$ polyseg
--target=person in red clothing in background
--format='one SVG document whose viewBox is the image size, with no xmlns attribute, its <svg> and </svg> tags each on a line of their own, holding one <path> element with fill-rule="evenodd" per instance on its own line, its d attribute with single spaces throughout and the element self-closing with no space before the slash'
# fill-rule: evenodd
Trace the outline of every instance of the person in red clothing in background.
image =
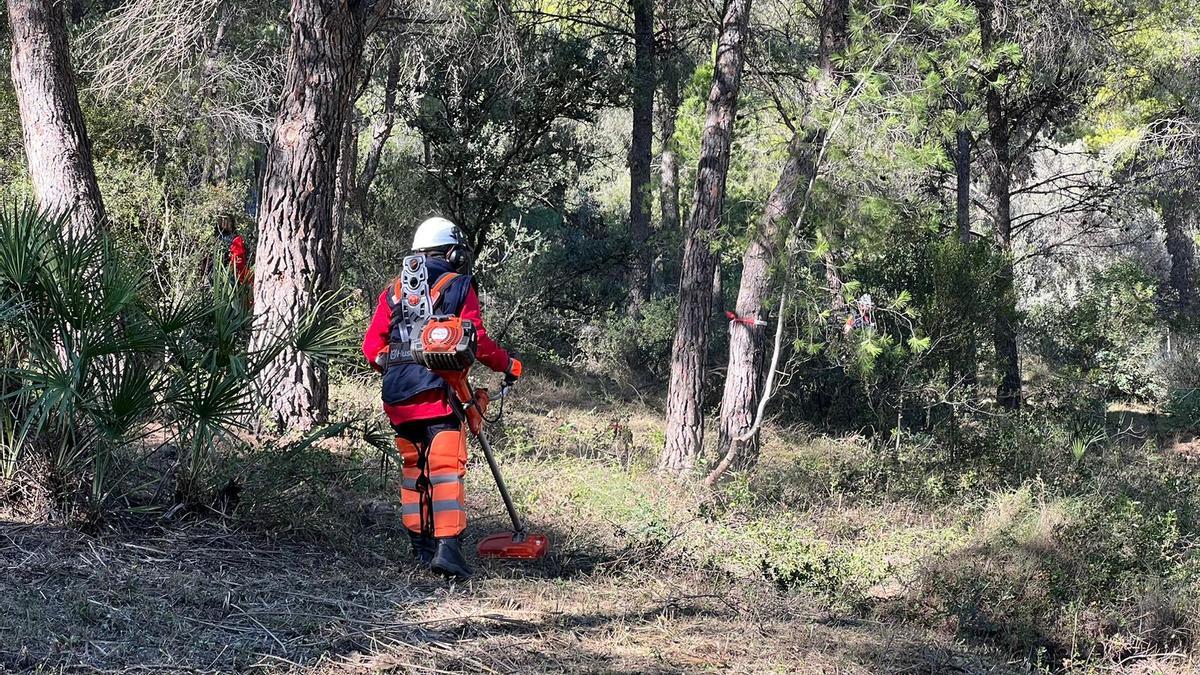
<svg viewBox="0 0 1200 675">
<path fill-rule="evenodd" d="M 246 244 L 243 238 L 237 231 L 236 225 L 233 217 L 224 213 L 218 218 L 217 235 L 225 268 L 232 271 L 237 282 L 241 285 L 246 286 L 250 284 L 252 279 L 251 273 L 248 263 Z"/>
<path fill-rule="evenodd" d="M 467 462 L 465 426 L 453 409 L 446 380 L 412 360 L 411 340 L 422 321 L 434 315 L 455 315 L 474 324 L 477 336 L 477 360 L 490 369 L 514 379 L 521 375 L 521 364 L 487 335 L 473 279 L 467 271 L 471 258 L 470 249 L 458 228 L 445 218 L 429 218 L 418 227 L 412 245 L 413 254 L 405 258 L 403 274 L 383 290 L 363 342 L 363 355 L 382 376 L 383 408 L 396 433 L 396 445 L 403 458 L 402 519 L 412 542 L 414 556 L 437 572 L 463 580 L 472 574 L 462 555 L 460 537 L 467 524 L 463 482 Z"/>
</svg>

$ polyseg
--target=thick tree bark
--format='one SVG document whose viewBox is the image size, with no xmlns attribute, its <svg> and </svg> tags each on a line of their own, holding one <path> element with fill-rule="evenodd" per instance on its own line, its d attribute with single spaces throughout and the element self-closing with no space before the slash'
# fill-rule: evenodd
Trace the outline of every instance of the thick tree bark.
<svg viewBox="0 0 1200 675">
<path fill-rule="evenodd" d="M 703 445 L 703 387 L 709 322 L 712 312 L 712 277 L 716 263 L 711 241 L 722 217 L 731 144 L 743 68 L 751 0 L 729 0 L 719 36 L 713 82 L 708 99 L 706 121 L 702 135 L 692 209 L 688 221 L 680 284 L 680 305 L 672 358 L 671 379 L 667 402 L 666 441 L 660 464 L 662 469 L 677 475 L 689 474 Z"/>
<path fill-rule="evenodd" d="M 12 40 L 11 71 L 19 107 L 25 151 L 36 200 L 40 208 L 57 215 L 71 210 L 70 227 L 76 233 L 95 231 L 105 226 L 105 211 L 95 175 L 91 149 L 78 100 L 77 91 L 68 48 L 63 3 L 59 0 L 7 0 Z"/>
<path fill-rule="evenodd" d="M 788 158 L 767 203 L 762 219 L 743 256 L 741 276 L 736 307 L 737 321 L 730 322 L 729 360 L 721 408 L 718 454 L 725 457 L 733 443 L 739 443 L 732 466 L 743 468 L 752 467 L 758 458 L 758 434 L 745 441 L 737 440 L 753 428 L 762 385 L 766 317 L 764 305 L 774 287 L 773 280 L 779 257 L 780 246 L 815 168 L 819 134 L 799 133 L 790 141 Z M 752 321 L 762 321 L 764 325 L 752 325 Z"/>
<path fill-rule="evenodd" d="M 1192 200 L 1185 200 L 1183 195 L 1177 190 L 1160 198 L 1159 202 L 1166 238 L 1166 249 L 1171 262 L 1169 280 L 1180 318 L 1187 319 L 1195 319 L 1200 311 L 1200 301 L 1197 297 L 1195 259 L 1192 227 L 1194 204 Z"/>
<path fill-rule="evenodd" d="M 992 147 L 993 161 L 989 171 L 989 194 L 993 209 L 993 242 L 1002 260 L 1001 269 L 997 275 L 995 292 L 998 305 L 993 332 L 993 340 L 997 362 L 997 403 L 1004 408 L 1015 409 L 1021 407 L 1022 387 L 1016 327 L 1017 321 L 1017 298 L 1012 257 L 1011 185 L 1013 168 L 1009 120 L 1005 109 L 1001 87 L 1001 73 L 995 70 L 986 74 L 985 99 L 989 141 Z M 980 24 L 981 47 L 984 55 L 990 55 L 999 41 L 994 29 L 995 11 L 993 0 L 975 0 Z"/>
<path fill-rule="evenodd" d="M 292 0 L 290 15 L 291 32 L 282 98 L 266 162 L 256 258 L 255 325 L 251 349 L 261 349 L 300 324 L 332 286 L 333 230 L 338 157 L 366 36 L 391 3 L 346 3 L 339 0 Z M 262 372 L 257 382 L 273 421 L 285 428 L 306 428 L 326 419 L 328 402 L 327 372 L 301 352 L 289 347 Z"/>
<path fill-rule="evenodd" d="M 632 135 L 629 160 L 630 172 L 630 231 L 632 251 L 629 284 L 630 300 L 636 307 L 650 298 L 650 252 L 647 246 L 650 233 L 651 201 L 651 167 L 653 136 L 653 117 L 655 82 L 654 53 L 654 0 L 629 0 L 633 10 L 635 56 L 632 77 Z"/>
</svg>

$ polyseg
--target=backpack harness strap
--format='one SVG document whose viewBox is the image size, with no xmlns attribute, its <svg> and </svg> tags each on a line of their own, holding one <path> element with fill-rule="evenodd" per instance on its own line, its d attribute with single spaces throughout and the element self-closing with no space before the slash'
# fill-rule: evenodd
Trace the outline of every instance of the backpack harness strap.
<svg viewBox="0 0 1200 675">
<path fill-rule="evenodd" d="M 391 333 L 394 339 L 390 345 L 386 367 L 415 362 L 412 356 L 411 345 L 413 331 L 431 318 L 440 301 L 445 290 L 460 275 L 456 273 L 447 273 L 441 276 L 431 288 L 429 282 L 429 272 L 424 254 L 413 254 L 404 259 L 401 276 L 393 281 L 387 300 L 391 315 Z"/>
</svg>

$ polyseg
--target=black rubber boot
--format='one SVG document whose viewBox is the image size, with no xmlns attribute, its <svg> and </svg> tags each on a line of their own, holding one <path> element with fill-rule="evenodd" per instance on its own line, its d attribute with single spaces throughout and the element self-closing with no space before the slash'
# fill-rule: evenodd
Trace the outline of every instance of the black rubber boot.
<svg viewBox="0 0 1200 675">
<path fill-rule="evenodd" d="M 409 531 L 409 535 L 414 557 L 424 565 L 429 565 L 433 559 L 437 549 L 437 545 L 435 541 L 432 537 L 428 537 Z"/>
<path fill-rule="evenodd" d="M 468 579 L 473 575 L 462 554 L 459 537 L 438 538 L 436 553 L 431 563 L 431 569 L 443 575 L 460 581 Z"/>
</svg>

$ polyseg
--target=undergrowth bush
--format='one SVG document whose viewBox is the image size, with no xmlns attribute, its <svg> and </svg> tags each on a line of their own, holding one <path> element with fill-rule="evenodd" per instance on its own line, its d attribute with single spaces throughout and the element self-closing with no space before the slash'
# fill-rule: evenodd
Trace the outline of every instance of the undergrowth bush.
<svg viewBox="0 0 1200 675">
<path fill-rule="evenodd" d="M 50 486 L 67 513 L 94 521 L 111 508 L 138 509 L 154 507 L 138 500 L 148 491 L 138 480 L 158 482 L 153 494 L 168 493 L 181 504 L 204 504 L 216 491 L 214 464 L 221 452 L 244 445 L 237 433 L 252 420 L 258 395 L 254 378 L 288 344 L 320 361 L 341 349 L 343 338 L 331 318 L 335 300 L 330 296 L 289 333 L 252 352 L 247 348 L 252 319 L 245 288 L 235 283 L 231 273 L 218 274 L 211 289 L 183 285 L 163 300 L 147 281 L 147 270 L 127 265 L 104 233 L 67 234 L 66 218 L 49 218 L 28 205 L 11 207 L 0 214 L 0 345 L 4 345 L 0 374 L 0 464 L 11 477 L 18 467 L 42 460 L 49 467 Z M 138 465 L 146 447 L 175 447 L 173 466 L 149 476 Z"/>
<path fill-rule="evenodd" d="M 580 353 L 577 358 L 589 372 L 640 385 L 665 381 L 669 376 L 678 305 L 678 297 L 656 297 L 646 303 L 638 315 L 614 311 L 598 316 L 580 331 Z"/>
<path fill-rule="evenodd" d="M 1109 399 L 1130 399 L 1146 402 L 1157 402 L 1164 396 L 1167 384 L 1159 375 L 1158 365 L 1165 336 L 1165 324 L 1158 315 L 1156 304 L 1157 281 L 1135 263 L 1117 263 L 1093 276 L 1084 287 L 1077 301 L 1072 305 L 1042 306 L 1032 312 L 1028 322 L 1028 333 L 1036 338 L 1033 342 L 1034 350 L 1056 367 L 1077 368 Z"/>
<path fill-rule="evenodd" d="M 918 615 L 935 624 L 948 621 L 960 634 L 997 643 L 1056 669 L 1071 660 L 1120 660 L 1129 656 L 1190 648 L 1198 627 L 1197 599 L 1200 588 L 1200 564 L 1194 558 L 1200 491 L 1195 486 L 1188 467 L 1174 457 L 1104 438 L 1090 445 L 1086 453 L 1057 451 L 1057 432 L 1042 438 L 1043 458 L 1069 456 L 1069 462 L 1036 463 L 1031 475 L 1017 486 L 998 489 L 981 507 L 967 543 L 927 557 L 903 613 Z"/>
<path fill-rule="evenodd" d="M 1194 433 L 1200 430 L 1200 341 L 1193 339 L 1177 340 L 1171 352 L 1161 365 L 1163 379 L 1169 383 L 1168 395 L 1164 408 L 1170 418 L 1171 425 L 1177 429 Z"/>
</svg>

